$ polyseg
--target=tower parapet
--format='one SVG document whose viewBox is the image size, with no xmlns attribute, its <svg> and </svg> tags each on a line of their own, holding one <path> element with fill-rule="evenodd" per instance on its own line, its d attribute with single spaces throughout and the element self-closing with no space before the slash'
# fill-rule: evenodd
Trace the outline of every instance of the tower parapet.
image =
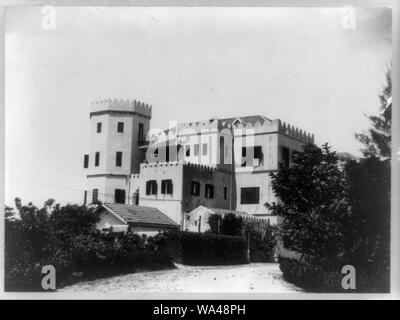
<svg viewBox="0 0 400 320">
<path fill-rule="evenodd" d="M 95 101 L 91 103 L 90 116 L 91 117 L 94 115 L 103 114 L 108 112 L 112 112 L 134 114 L 141 115 L 147 118 L 151 118 L 152 114 L 152 106 L 135 99 L 133 100 L 125 99 L 107 98 L 107 99 Z"/>
<path fill-rule="evenodd" d="M 213 119 L 201 121 L 189 122 L 182 123 L 178 124 L 178 132 L 180 132 L 184 130 L 193 130 L 197 132 L 201 132 L 203 130 L 221 130 L 225 128 L 229 128 L 229 125 L 223 122 L 217 118 L 213 118 Z"/>
<path fill-rule="evenodd" d="M 274 120 L 274 122 L 276 121 L 277 123 L 278 131 L 281 133 L 297 139 L 308 143 L 314 143 L 314 134 L 309 133 L 291 125 L 281 121 L 281 120 Z"/>
</svg>

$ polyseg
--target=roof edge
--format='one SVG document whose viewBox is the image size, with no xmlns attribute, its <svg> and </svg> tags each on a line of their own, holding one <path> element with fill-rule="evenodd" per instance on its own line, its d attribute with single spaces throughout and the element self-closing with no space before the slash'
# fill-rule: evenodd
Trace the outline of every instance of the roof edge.
<svg viewBox="0 0 400 320">
<path fill-rule="evenodd" d="M 128 225 L 128 222 L 122 218 L 122 217 L 117 214 L 110 208 L 105 204 L 102 204 L 102 208 L 103 207 L 108 211 L 111 213 L 125 224 Z"/>
</svg>

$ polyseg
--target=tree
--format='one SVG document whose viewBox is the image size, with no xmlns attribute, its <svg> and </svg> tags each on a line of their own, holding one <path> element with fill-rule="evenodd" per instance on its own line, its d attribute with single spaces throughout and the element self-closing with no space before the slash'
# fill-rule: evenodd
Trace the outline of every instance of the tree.
<svg viewBox="0 0 400 320">
<path fill-rule="evenodd" d="M 243 218 L 232 213 L 228 213 L 223 215 L 217 214 L 211 214 L 209 218 L 208 222 L 210 226 L 210 230 L 212 233 L 219 234 L 237 236 L 242 234 L 243 226 Z"/>
<path fill-rule="evenodd" d="M 244 222 L 244 227 L 245 233 L 250 239 L 249 243 L 250 245 L 250 262 L 268 262 L 272 261 L 275 247 L 277 243 L 276 238 L 276 226 L 270 226 L 268 222 L 257 220 L 249 220 Z"/>
<path fill-rule="evenodd" d="M 286 248 L 300 253 L 306 262 L 333 267 L 332 262 L 337 261 L 342 253 L 350 222 L 350 212 L 348 204 L 348 187 L 343 172 L 339 169 L 337 156 L 326 143 L 320 148 L 311 144 L 303 145 L 303 151 L 294 153 L 293 166 L 289 168 L 279 164 L 279 172 L 270 175 L 272 182 L 272 188 L 279 201 L 268 205 L 272 212 L 284 218 L 280 228 L 280 236 Z"/>
<path fill-rule="evenodd" d="M 74 235 L 83 233 L 94 230 L 96 222 L 98 222 L 99 218 L 97 213 L 95 211 L 96 207 L 87 207 L 83 205 L 68 204 L 65 206 L 55 206 L 51 214 L 50 219 L 51 224 L 53 229 L 57 231 L 62 231 Z"/>
<path fill-rule="evenodd" d="M 220 225 L 222 218 L 223 217 L 219 214 L 212 214 L 209 216 L 208 223 L 210 227 L 210 229 L 209 231 L 213 233 L 218 234 L 220 233 Z"/>
<path fill-rule="evenodd" d="M 228 213 L 223 216 L 223 218 L 221 222 L 221 233 L 226 235 L 237 236 L 242 234 L 243 224 L 243 220 L 241 216 L 238 216 L 232 213 Z"/>
<path fill-rule="evenodd" d="M 50 227 L 48 216 L 45 210 L 40 210 L 36 207 L 32 205 L 22 205 L 21 199 L 15 198 L 16 206 L 19 211 L 19 219 L 5 219 L 5 286 L 17 289 L 25 286 L 37 288 L 40 284 L 40 266 L 48 263 L 41 263 L 46 259 L 47 245 L 50 239 L 49 235 Z"/>
<path fill-rule="evenodd" d="M 376 116 L 370 116 L 368 117 L 373 127 L 366 132 L 358 133 L 354 136 L 366 147 L 362 151 L 364 156 L 367 157 L 375 156 L 383 158 L 389 158 L 391 155 L 391 131 L 392 105 L 391 101 L 392 93 L 392 88 L 391 67 L 388 67 L 386 74 L 386 85 L 379 96 L 380 104 L 380 114 Z"/>
<path fill-rule="evenodd" d="M 345 169 L 350 188 L 349 191 L 349 202 L 352 212 L 352 221 L 347 248 L 346 257 L 357 270 L 365 274 L 365 278 L 371 282 L 370 286 L 376 291 L 385 292 L 389 291 L 390 273 L 390 174 L 390 159 L 382 161 L 376 157 L 362 158 L 359 162 L 353 161 L 348 162 Z"/>
<path fill-rule="evenodd" d="M 21 199 L 16 198 L 15 203 L 19 213 L 19 219 L 5 218 L 5 283 L 7 288 L 19 289 L 23 288 L 40 289 L 41 266 L 51 264 L 56 268 L 58 276 L 71 269 L 74 262 L 72 249 L 78 235 L 89 235 L 95 228 L 95 224 L 98 219 L 97 215 L 94 211 L 95 207 L 72 205 L 60 206 L 55 204 L 53 198 L 46 201 L 43 208 L 39 209 L 31 203 L 23 205 Z M 7 212 L 9 218 L 13 208 L 8 207 Z"/>
</svg>

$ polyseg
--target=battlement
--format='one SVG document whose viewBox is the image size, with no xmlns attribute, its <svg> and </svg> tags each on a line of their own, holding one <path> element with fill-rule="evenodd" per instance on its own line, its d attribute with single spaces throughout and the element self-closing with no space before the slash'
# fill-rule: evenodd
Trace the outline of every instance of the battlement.
<svg viewBox="0 0 400 320">
<path fill-rule="evenodd" d="M 107 98 L 107 99 L 95 101 L 91 103 L 90 113 L 91 115 L 108 111 L 123 112 L 128 113 L 132 113 L 139 114 L 151 118 L 152 114 L 152 106 L 137 100 L 121 99 L 115 99 Z"/>
<path fill-rule="evenodd" d="M 162 162 L 146 163 L 142 163 L 141 165 L 141 169 L 162 168 L 181 166 L 198 171 L 203 172 L 213 172 L 218 171 L 220 170 L 213 166 L 194 163 L 182 161 L 175 161 L 171 162 Z"/>
<path fill-rule="evenodd" d="M 207 165 L 192 163 L 188 162 L 183 165 L 187 167 L 188 168 L 193 169 L 197 171 L 204 172 L 214 172 L 218 170 L 215 167 Z"/>
<path fill-rule="evenodd" d="M 213 118 L 209 120 L 190 122 L 182 123 L 178 124 L 178 131 L 179 133 L 185 130 L 193 130 L 196 132 L 200 132 L 203 130 L 221 130 L 225 128 L 230 128 L 230 124 L 223 122 L 217 118 Z"/>
<path fill-rule="evenodd" d="M 259 117 L 260 118 L 254 121 L 255 122 L 249 121 L 238 121 L 233 123 L 233 127 L 236 129 L 252 129 L 259 128 L 263 127 L 266 128 L 270 127 L 272 122 L 268 119 Z M 240 118 L 237 119 L 240 120 Z"/>
<path fill-rule="evenodd" d="M 276 122 L 278 127 L 278 131 L 283 134 L 287 135 L 302 141 L 309 143 L 314 143 L 314 134 L 309 133 L 291 125 L 281 121 L 282 120 L 274 120 L 274 122 Z"/>
<path fill-rule="evenodd" d="M 258 120 L 254 122 L 239 122 L 234 125 L 235 130 L 251 130 L 249 129 L 255 130 L 255 133 L 270 133 L 277 132 L 283 134 L 302 141 L 308 143 L 314 143 L 314 135 L 306 132 L 298 128 L 284 122 L 278 119 L 272 120 L 273 121 L 266 119 L 261 119 L 263 120 Z"/>
<path fill-rule="evenodd" d="M 162 162 L 146 163 L 142 163 L 141 165 L 141 169 L 155 168 L 159 167 L 162 168 L 178 166 L 181 163 L 176 161 L 174 162 Z"/>
</svg>

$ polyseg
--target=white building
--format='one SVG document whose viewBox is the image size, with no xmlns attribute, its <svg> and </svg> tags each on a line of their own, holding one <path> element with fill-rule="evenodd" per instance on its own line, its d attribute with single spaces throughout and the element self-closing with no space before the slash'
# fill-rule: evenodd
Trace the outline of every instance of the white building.
<svg viewBox="0 0 400 320">
<path fill-rule="evenodd" d="M 271 215 L 265 205 L 277 200 L 272 192 L 270 173 L 277 172 L 279 163 L 288 166 L 292 163 L 293 151 L 300 151 L 304 144 L 314 142 L 314 136 L 284 123 L 277 119 L 273 120 L 261 115 L 220 119 L 216 118 L 189 123 L 180 123 L 168 130 L 158 130 L 149 134 L 152 106 L 136 101 L 116 100 L 107 99 L 93 103 L 90 114 L 91 130 L 91 145 L 89 154 L 85 155 L 84 165 L 87 169 L 87 190 L 85 194 L 85 202 L 97 201 L 133 204 L 158 208 L 183 228 L 185 215 L 200 206 L 233 210 L 244 212 L 263 218 L 272 224 L 278 223 L 278 217 Z M 148 134 L 149 141 L 145 141 Z"/>
</svg>

